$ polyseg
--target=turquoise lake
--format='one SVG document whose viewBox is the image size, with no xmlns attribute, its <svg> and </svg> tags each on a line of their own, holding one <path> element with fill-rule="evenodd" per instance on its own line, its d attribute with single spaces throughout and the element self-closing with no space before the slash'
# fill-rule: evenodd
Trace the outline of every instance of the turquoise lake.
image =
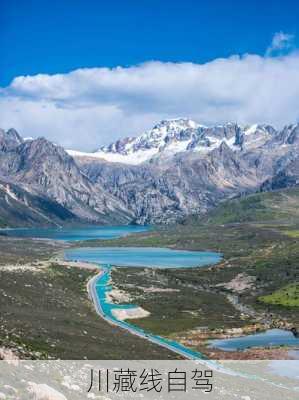
<svg viewBox="0 0 299 400">
<path fill-rule="evenodd" d="M 247 349 L 251 347 L 261 347 L 288 346 L 299 346 L 299 337 L 295 337 L 292 332 L 279 329 L 272 329 L 264 332 L 235 338 L 219 340 L 211 340 L 209 347 L 217 348 L 226 351 L 230 351 L 243 350 Z"/>
<path fill-rule="evenodd" d="M 67 249 L 65 252 L 65 258 L 68 260 L 87 261 L 92 263 L 107 264 L 116 266 L 145 267 L 168 268 L 187 268 L 212 264 L 219 262 L 221 258 L 221 254 L 210 252 L 201 252 L 177 250 L 173 250 L 165 248 L 135 247 L 100 247 L 98 248 L 85 248 Z"/>
<path fill-rule="evenodd" d="M 124 226 L 97 226 L 74 228 L 28 228 L 6 229 L 2 229 L 1 232 L 7 236 L 18 237 L 43 238 L 58 240 L 73 241 L 100 239 L 112 239 L 121 237 L 129 234 L 146 232 L 151 228 L 148 226 L 126 225 Z"/>
<path fill-rule="evenodd" d="M 70 260 L 85 261 L 99 264 L 105 269 L 105 273 L 98 279 L 96 289 L 99 303 L 104 313 L 116 321 L 112 313 L 113 309 L 120 308 L 137 307 L 133 304 L 112 304 L 107 301 L 106 295 L 111 289 L 110 283 L 112 266 L 125 267 L 179 268 L 201 267 L 218 263 L 222 257 L 221 253 L 175 250 L 164 248 L 136 247 L 80 247 L 65 250 L 65 259 Z M 2 229 L 2 233 L 9 236 L 43 238 L 58 240 L 73 241 L 96 239 L 111 239 L 133 234 L 145 232 L 152 229 L 148 226 L 131 226 L 108 226 L 76 228 L 50 229 Z M 213 340 L 209 342 L 210 347 L 215 347 L 225 351 L 244 350 L 251 347 L 262 347 L 286 345 L 299 348 L 299 339 L 290 332 L 278 329 L 273 329 L 266 332 L 242 337 L 220 340 Z M 200 358 L 202 355 L 175 342 L 170 342 L 163 338 L 148 333 L 149 337 L 158 339 L 160 343 L 166 342 L 173 347 L 182 349 L 189 355 Z M 118 321 L 120 325 L 126 328 L 133 328 L 127 321 Z M 135 332 L 143 332 L 141 328 L 134 327 Z"/>
</svg>

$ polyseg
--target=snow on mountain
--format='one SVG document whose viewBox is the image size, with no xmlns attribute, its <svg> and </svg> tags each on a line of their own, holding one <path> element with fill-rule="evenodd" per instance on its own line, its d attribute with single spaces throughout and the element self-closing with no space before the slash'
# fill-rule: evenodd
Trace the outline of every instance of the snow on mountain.
<svg viewBox="0 0 299 400">
<path fill-rule="evenodd" d="M 93 153 L 87 153 L 76 151 L 68 150 L 69 154 L 75 157 L 88 157 L 101 159 L 110 162 L 122 163 L 132 165 L 137 165 L 158 156 L 167 158 L 181 152 L 189 151 L 203 153 L 208 153 L 218 147 L 224 142 L 233 150 L 249 150 L 260 146 L 270 139 L 275 129 L 267 125 L 260 125 L 256 124 L 249 126 L 242 127 L 233 123 L 228 123 L 224 125 L 218 125 L 214 127 L 207 127 L 199 124 L 189 119 L 181 119 L 164 120 L 159 123 L 149 130 L 137 137 L 130 137 L 118 140 L 107 146 L 103 146 Z"/>
<path fill-rule="evenodd" d="M 226 199 L 246 193 L 290 187 L 299 184 L 299 124 L 291 124 L 277 131 L 271 126 L 258 124 L 247 126 L 241 126 L 235 123 L 206 127 L 185 118 L 161 122 L 138 137 L 131 137 L 119 140 L 92 153 L 69 151 L 75 160 L 67 154 L 64 149 L 43 138 L 24 141 L 15 130 L 4 131 L 0 129 L 0 218 L 10 224 L 33 224 L 47 224 L 51 221 L 57 225 L 79 221 L 90 223 L 174 223 L 190 215 L 203 213 Z"/>
<path fill-rule="evenodd" d="M 69 154 L 76 157 L 89 157 L 103 159 L 109 162 L 116 162 L 134 165 L 142 163 L 149 160 L 156 155 L 166 150 L 174 154 L 186 150 L 193 136 L 198 128 L 204 128 L 190 119 L 182 119 L 166 120 L 162 121 L 149 130 L 137 137 L 131 137 L 119 140 L 107 146 L 103 146 L 97 151 L 93 153 L 85 153 L 71 150 L 67 150 Z"/>
</svg>

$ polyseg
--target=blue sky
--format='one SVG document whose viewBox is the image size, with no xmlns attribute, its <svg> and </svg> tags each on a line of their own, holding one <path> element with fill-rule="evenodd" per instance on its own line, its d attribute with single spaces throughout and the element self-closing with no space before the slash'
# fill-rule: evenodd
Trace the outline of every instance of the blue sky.
<svg viewBox="0 0 299 400">
<path fill-rule="evenodd" d="M 243 124 L 265 122 L 279 126 L 298 121 L 299 75 L 298 31 L 299 3 L 293 0 L 236 1 L 228 0 L 205 1 L 131 0 L 101 1 L 85 0 L 35 1 L 0 0 L 0 119 L 3 128 L 15 127 L 24 136 L 45 136 L 67 147 L 90 150 L 123 136 L 138 134 L 163 118 L 187 117 L 208 125 L 232 121 Z"/>
<path fill-rule="evenodd" d="M 221 0 L 207 1 L 193 0 L 116 0 L 112 1 L 90 0 L 28 0 L 24 1 L 12 0 L 1 0 L 0 11 L 1 54 L 0 85 L 7 85 L 15 76 L 42 73 L 66 72 L 80 67 L 123 66 L 138 64 L 147 60 L 205 62 L 215 58 L 244 53 L 263 54 L 275 32 L 282 31 L 296 35 L 298 28 L 299 2 L 292 0 L 251 1 Z"/>
</svg>

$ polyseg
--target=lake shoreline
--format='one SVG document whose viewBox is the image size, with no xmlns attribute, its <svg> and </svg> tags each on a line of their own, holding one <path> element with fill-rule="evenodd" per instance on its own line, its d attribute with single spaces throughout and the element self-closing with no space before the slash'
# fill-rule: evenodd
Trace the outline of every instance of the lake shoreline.
<svg viewBox="0 0 299 400">
<path fill-rule="evenodd" d="M 56 255 L 49 260 L 50 264 L 52 261 L 53 263 L 58 262 L 62 267 L 67 268 L 74 268 L 98 271 L 100 266 L 96 263 L 83 261 L 84 260 L 70 262 L 65 260 L 63 256 L 64 252 L 74 247 L 82 246 L 82 244 L 88 242 L 89 245 L 91 241 L 80 241 L 75 243 L 58 241 L 54 239 L 43 238 L 41 239 L 32 239 L 32 242 L 49 244 L 52 248 L 59 243 L 62 248 Z M 228 261 L 224 258 L 221 262 L 217 262 L 217 263 L 213 265 L 209 265 L 202 268 L 204 270 L 214 270 L 223 267 L 221 266 Z M 204 354 L 211 355 L 210 351 L 205 348 L 207 346 L 202 346 L 202 342 L 198 342 L 197 348 L 200 349 L 202 348 Z M 259 359 L 257 353 L 261 354 L 261 350 L 254 355 L 251 350 L 251 357 Z M 189 348 L 194 348 L 194 343 L 195 337 L 189 343 Z M 287 349 L 280 349 L 280 354 L 282 354 L 291 349 L 289 348 Z M 172 250 L 178 246 L 166 246 L 164 247 Z M 262 328 L 264 331 L 270 326 L 264 324 Z M 236 352 L 239 358 L 241 353 L 246 357 L 244 352 Z M 102 240 L 100 248 L 102 248 L 106 240 Z M 235 337 L 234 333 L 230 333 L 227 337 Z M 209 335 L 213 335 L 213 330 L 209 330 Z M 132 239 L 132 237 L 126 236 L 125 240 Z M 157 250 L 157 246 L 145 246 L 148 247 L 152 247 Z M 276 356 L 278 356 L 278 349 L 276 349 Z M 254 318 L 259 314 L 255 313 Z M 198 254 L 198 249 L 194 251 Z M 155 288 L 151 290 L 155 293 Z M 282 359 L 287 359 L 284 355 Z M 198 270 L 201 268 L 192 268 Z M 129 248 L 126 244 L 125 248 Z M 141 237 L 145 234 L 140 234 Z M 16 240 L 23 240 L 20 238 Z M 219 296 L 221 292 L 219 289 Z M 214 357 L 216 356 L 214 350 Z M 221 356 L 225 358 L 224 354 Z M 247 356 L 250 354 L 247 352 Z M 249 357 L 244 359 L 250 359 Z M 220 354 L 218 352 L 218 357 Z M 186 251 L 186 248 L 183 249 Z M 142 246 L 138 246 L 139 248 Z M 273 353 L 274 355 L 274 348 Z"/>
<path fill-rule="evenodd" d="M 258 348 L 252 348 L 240 351 L 234 351 L 226 352 L 216 348 L 209 348 L 206 344 L 206 339 L 214 339 L 225 338 L 227 339 L 243 337 L 251 333 L 256 333 L 266 331 L 270 327 L 262 324 L 253 324 L 255 325 L 245 327 L 247 329 L 231 330 L 231 332 L 221 333 L 216 333 L 211 330 L 202 335 L 201 339 L 195 347 L 194 344 L 194 338 L 190 343 L 186 341 L 177 340 L 177 342 L 187 346 L 190 349 L 194 348 L 195 349 L 209 358 L 217 360 L 226 359 L 244 360 L 255 359 L 295 359 L 290 354 L 290 350 L 294 349 L 292 346 L 288 347 L 275 347 L 268 349 L 262 347 Z M 114 317 L 121 322 L 124 319 L 134 318 L 135 319 L 147 317 L 147 315 L 136 315 L 132 317 L 124 315 L 124 318 L 118 318 L 118 315 L 114 314 Z M 91 263 L 87 263 L 87 268 L 102 268 L 97 264 Z M 80 266 L 85 266 L 86 262 L 76 261 L 73 264 Z M 115 265 L 114 268 L 121 268 L 123 267 Z M 113 290 L 117 290 L 113 286 Z"/>
</svg>

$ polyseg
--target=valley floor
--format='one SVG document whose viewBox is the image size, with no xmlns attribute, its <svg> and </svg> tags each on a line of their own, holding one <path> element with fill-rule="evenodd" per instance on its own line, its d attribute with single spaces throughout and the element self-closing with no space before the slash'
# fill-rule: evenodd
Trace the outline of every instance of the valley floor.
<svg viewBox="0 0 299 400">
<path fill-rule="evenodd" d="M 64 245 L 60 242 L 53 242 L 46 240 L 30 240 L 0 237 L 0 358 L 16 356 L 22 359 L 127 359 L 172 359 L 177 358 L 173 353 L 134 336 L 123 330 L 111 326 L 96 314 L 92 303 L 87 296 L 86 283 L 97 271 L 90 268 L 89 264 L 68 263 L 59 261 L 59 252 L 63 250 Z"/>
<path fill-rule="evenodd" d="M 207 347 L 207 339 L 233 337 L 273 328 L 299 331 L 299 223 L 297 208 L 298 202 L 288 203 L 286 218 L 282 218 L 283 207 L 279 207 L 279 219 L 267 208 L 267 219 L 257 218 L 256 205 L 246 199 L 246 205 L 238 204 L 237 211 L 242 215 L 242 206 L 247 207 L 247 221 L 234 220 L 233 211 L 216 211 L 209 221 L 193 218 L 181 225 L 159 228 L 148 232 L 112 240 L 91 240 L 69 245 L 46 240 L 13 239 L 0 235 L 0 347 L 14 349 L 22 358 L 155 359 L 176 358 L 172 353 L 110 325 L 97 316 L 87 295 L 86 283 L 95 273 L 88 265 L 60 262 L 59 254 L 65 246 L 139 246 L 164 247 L 180 249 L 217 251 L 223 254 L 223 260 L 216 266 L 186 269 L 115 268 L 111 271 L 114 301 L 133 303 L 147 311 L 145 318 L 131 319 L 130 322 L 152 333 L 168 337 L 197 350 L 214 359 L 285 359 L 294 357 L 287 347 L 255 349 L 244 351 L 225 352 Z"/>
<path fill-rule="evenodd" d="M 212 214 L 211 221 L 194 219 L 176 227 L 158 228 L 155 231 L 106 242 L 104 246 L 152 246 L 191 250 L 203 250 L 223 252 L 223 260 L 217 265 L 206 268 L 156 270 L 128 268 L 115 269 L 112 275 L 114 287 L 120 290 L 130 297 L 130 302 L 138 305 L 151 313 L 148 317 L 130 322 L 150 331 L 179 341 L 183 344 L 196 349 L 212 358 L 249 359 L 285 359 L 293 356 L 287 348 L 265 349 L 251 349 L 247 351 L 228 352 L 207 348 L 207 339 L 234 337 L 273 328 L 291 329 L 295 332 L 299 330 L 299 224 L 297 207 L 298 201 L 298 189 L 281 193 L 257 195 L 272 201 L 273 208 L 267 206 L 267 214 L 256 209 L 256 204 L 262 201 L 254 195 L 254 207 L 249 197 L 230 209 L 227 205 Z M 242 207 L 246 207 L 247 221 L 233 220 L 237 216 L 244 216 Z M 100 246 L 104 244 L 97 241 L 87 244 L 91 246 Z M 283 197 L 284 204 L 276 203 L 278 196 Z M 289 197 L 292 201 L 286 202 Z"/>
</svg>

